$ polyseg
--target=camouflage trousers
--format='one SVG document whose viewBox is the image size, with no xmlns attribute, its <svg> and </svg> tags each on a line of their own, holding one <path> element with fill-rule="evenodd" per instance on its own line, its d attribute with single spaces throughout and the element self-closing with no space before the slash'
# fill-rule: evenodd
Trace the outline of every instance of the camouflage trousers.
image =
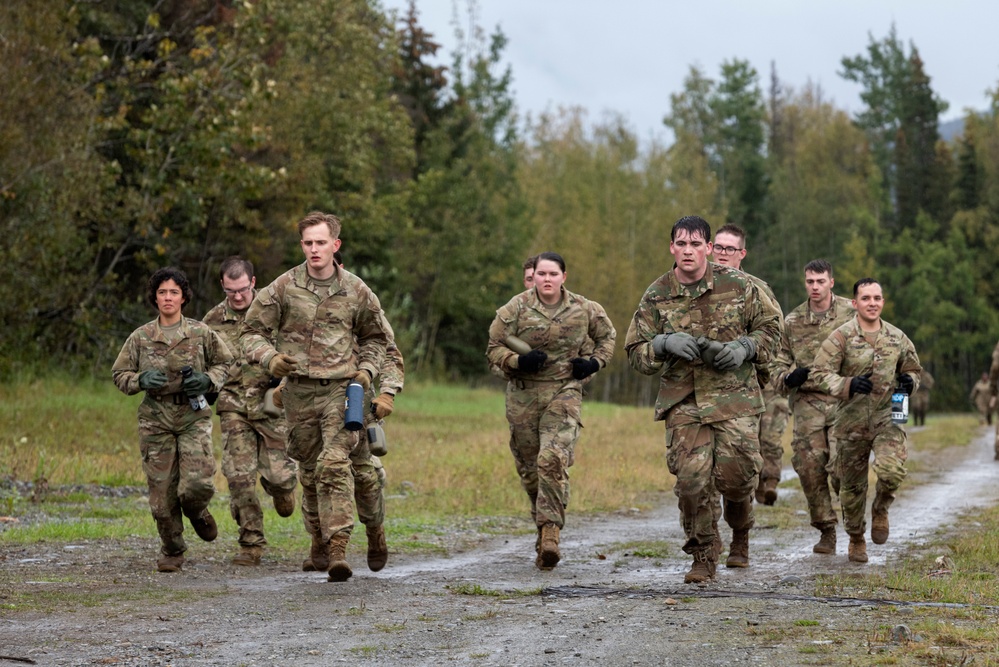
<svg viewBox="0 0 999 667">
<path fill-rule="evenodd" d="M 760 451 L 763 461 L 763 467 L 760 474 L 760 481 L 769 480 L 779 480 L 781 475 L 783 452 L 782 438 L 789 419 L 789 406 L 787 398 L 779 396 L 771 391 L 765 391 L 766 412 L 761 416 L 759 433 Z"/>
<path fill-rule="evenodd" d="M 344 429 L 346 381 L 333 380 L 325 383 L 312 379 L 293 378 L 286 385 L 282 393 L 287 420 L 291 426 L 288 439 L 288 455 L 299 463 L 299 481 L 302 486 L 302 511 L 305 528 L 310 535 L 318 535 L 327 543 L 333 535 L 342 532 L 348 535 L 353 531 L 355 508 L 355 479 L 365 489 L 382 488 L 362 430 L 354 432 Z M 374 522 L 372 517 L 361 515 L 362 523 Z M 383 508 L 375 512 L 384 513 Z"/>
<path fill-rule="evenodd" d="M 836 439 L 829 433 L 835 417 L 837 402 L 823 395 L 807 392 L 798 392 L 794 398 L 793 415 L 792 465 L 798 476 L 808 505 L 811 525 L 820 529 L 837 524 L 837 518 L 832 506 L 831 483 L 835 490 L 840 484 L 836 467 Z"/>
<path fill-rule="evenodd" d="M 180 406 L 166 401 L 158 402 L 147 395 L 138 408 L 138 430 L 143 472 L 146 476 L 149 492 L 149 504 L 161 541 L 161 553 L 169 557 L 185 553 L 183 516 L 199 516 L 208 506 L 215 491 L 213 479 L 216 468 L 212 447 L 212 423 L 210 410 L 193 411 L 185 400 Z"/>
<path fill-rule="evenodd" d="M 538 527 L 551 523 L 563 528 L 570 494 L 569 469 L 574 463 L 574 447 L 580 432 L 581 395 L 580 382 L 557 382 L 509 382 L 506 391 L 506 416 L 511 430 L 510 447 L 521 483 L 531 502 L 531 515 Z"/>
<path fill-rule="evenodd" d="M 242 546 L 262 546 L 267 544 L 263 531 L 263 512 L 257 493 L 258 474 L 265 493 L 272 497 L 287 495 L 295 490 L 297 466 L 286 453 L 288 428 L 284 418 L 268 418 L 250 421 L 245 414 L 228 411 L 219 414 L 223 448 L 222 469 L 230 490 L 229 511 L 239 527 L 238 543 Z"/>
<path fill-rule="evenodd" d="M 668 468 L 676 478 L 674 493 L 678 497 L 681 525 L 687 539 L 682 549 L 687 553 L 695 553 L 711 545 L 715 538 L 716 509 L 719 505 L 716 493 L 724 498 L 725 518 L 733 530 L 749 530 L 755 523 L 752 501 L 763 462 L 759 449 L 759 415 L 753 415 L 707 424 L 698 423 L 666 427 L 666 451 Z"/>
<path fill-rule="evenodd" d="M 876 428 L 861 429 L 844 432 L 837 431 L 837 466 L 840 479 L 840 495 L 845 531 L 852 535 L 863 535 L 866 530 L 865 512 L 868 488 L 868 467 L 872 451 L 875 459 L 871 466 L 877 478 L 876 493 L 872 511 L 887 511 L 895 498 L 895 494 L 906 474 L 904 465 L 907 458 L 906 434 L 900 427 L 889 421 Z"/>
</svg>

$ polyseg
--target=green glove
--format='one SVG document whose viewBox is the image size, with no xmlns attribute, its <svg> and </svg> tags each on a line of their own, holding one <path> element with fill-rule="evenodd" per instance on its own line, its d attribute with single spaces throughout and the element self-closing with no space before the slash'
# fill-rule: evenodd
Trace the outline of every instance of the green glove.
<svg viewBox="0 0 999 667">
<path fill-rule="evenodd" d="M 754 342 L 745 336 L 737 340 L 725 343 L 722 350 L 717 354 L 714 360 L 713 365 L 716 370 L 723 371 L 728 371 L 736 369 L 740 367 L 748 360 L 755 357 L 756 347 Z"/>
<path fill-rule="evenodd" d="M 722 343 L 707 338 L 701 335 L 697 340 L 700 351 L 700 355 L 701 359 L 705 365 L 712 365 L 716 356 L 725 347 Z"/>
<path fill-rule="evenodd" d="M 191 397 L 204 393 L 212 388 L 212 381 L 206 374 L 195 371 L 188 377 L 183 380 L 182 385 L 185 394 Z"/>
<path fill-rule="evenodd" d="M 138 379 L 140 389 L 146 391 L 163 387 L 167 382 L 167 378 L 166 374 L 159 370 L 147 370 L 139 374 Z"/>
<path fill-rule="evenodd" d="M 700 351 L 696 339 L 691 335 L 681 332 L 667 334 L 659 334 L 654 337 L 652 341 L 652 346 L 655 357 L 660 360 L 665 359 L 669 353 L 686 360 L 691 361 L 700 355 Z"/>
</svg>

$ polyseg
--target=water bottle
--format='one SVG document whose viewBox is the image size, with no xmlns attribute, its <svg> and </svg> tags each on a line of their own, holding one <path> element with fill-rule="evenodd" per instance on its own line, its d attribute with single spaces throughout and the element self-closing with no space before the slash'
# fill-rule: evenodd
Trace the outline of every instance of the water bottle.
<svg viewBox="0 0 999 667">
<path fill-rule="evenodd" d="M 909 395 L 905 392 L 903 388 L 899 386 L 893 392 L 891 398 L 891 416 L 893 423 L 899 424 L 903 424 L 907 423 L 909 408 Z"/>
<path fill-rule="evenodd" d="M 346 392 L 345 428 L 350 431 L 358 431 L 364 428 L 363 418 L 364 386 L 357 382 L 351 382 L 348 386 Z"/>
<path fill-rule="evenodd" d="M 208 403 L 203 393 L 193 397 L 188 396 L 191 409 L 195 411 L 203 410 L 208 408 Z M 181 370 L 182 378 L 186 379 L 193 374 L 193 370 L 191 366 L 184 366 Z"/>
<path fill-rule="evenodd" d="M 382 456 L 386 455 L 388 450 L 382 420 L 379 420 L 371 424 L 367 429 L 367 437 L 369 446 L 369 450 L 372 455 L 378 456 Z"/>
</svg>

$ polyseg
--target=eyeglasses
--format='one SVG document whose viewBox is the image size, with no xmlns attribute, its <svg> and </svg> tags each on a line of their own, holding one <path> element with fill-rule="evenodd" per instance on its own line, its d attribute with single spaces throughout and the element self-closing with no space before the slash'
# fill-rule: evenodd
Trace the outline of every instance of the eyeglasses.
<svg viewBox="0 0 999 667">
<path fill-rule="evenodd" d="M 231 297 L 238 295 L 247 294 L 252 288 L 251 284 L 247 286 L 239 289 L 232 290 L 223 288 L 223 290 L 226 295 Z"/>
<path fill-rule="evenodd" d="M 728 246 L 714 245 L 713 248 L 713 252 L 717 254 L 726 255 L 732 255 L 744 249 L 742 248 L 732 247 Z"/>
</svg>

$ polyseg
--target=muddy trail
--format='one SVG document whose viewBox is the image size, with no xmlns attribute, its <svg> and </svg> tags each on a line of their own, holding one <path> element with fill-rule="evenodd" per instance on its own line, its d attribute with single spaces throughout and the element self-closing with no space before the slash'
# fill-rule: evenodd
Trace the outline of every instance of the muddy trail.
<svg viewBox="0 0 999 667">
<path fill-rule="evenodd" d="M 128 543 L 17 547 L 0 554 L 5 589 L 57 603 L 36 605 L 48 611 L 9 611 L 0 606 L 0 665 L 327 665 L 333 663 L 384 665 L 753 665 L 848 664 L 875 651 L 891 652 L 893 637 L 872 631 L 865 641 L 836 639 L 841 629 L 901 623 L 917 606 L 875 600 L 814 596 L 816 577 L 885 570 L 906 547 L 926 540 L 962 513 L 999 502 L 999 463 L 992 458 L 992 434 L 984 429 L 971 446 L 945 451 L 919 463 L 923 473 L 910 473 L 891 511 L 891 537 L 886 545 L 867 544 L 871 562 L 864 566 L 847 562 L 845 535 L 840 526 L 837 555 L 812 554 L 817 533 L 800 510 L 789 527 L 779 527 L 774 508 L 758 507 L 748 569 L 720 569 L 716 581 L 704 586 L 682 584 L 689 559 L 678 549 L 683 540 L 672 496 L 659 508 L 582 519 L 571 514 L 562 538 L 563 560 L 553 572 L 541 572 L 534 567 L 534 534 L 505 537 L 480 536 L 469 546 L 452 545 L 446 557 L 392 553 L 387 568 L 376 574 L 368 571 L 359 548 L 348 553 L 355 575 L 345 584 L 326 583 L 324 574 L 300 572 L 298 563 L 266 558 L 260 568 L 234 568 L 223 555 L 207 555 L 195 546 L 182 574 L 158 574 L 151 570 L 152 539 Z M 629 545 L 641 540 L 664 540 L 670 554 L 655 559 L 631 553 Z M 793 636 L 781 629 L 800 624 L 822 630 Z M 782 486 L 778 508 L 799 491 L 794 484 Z"/>
</svg>

